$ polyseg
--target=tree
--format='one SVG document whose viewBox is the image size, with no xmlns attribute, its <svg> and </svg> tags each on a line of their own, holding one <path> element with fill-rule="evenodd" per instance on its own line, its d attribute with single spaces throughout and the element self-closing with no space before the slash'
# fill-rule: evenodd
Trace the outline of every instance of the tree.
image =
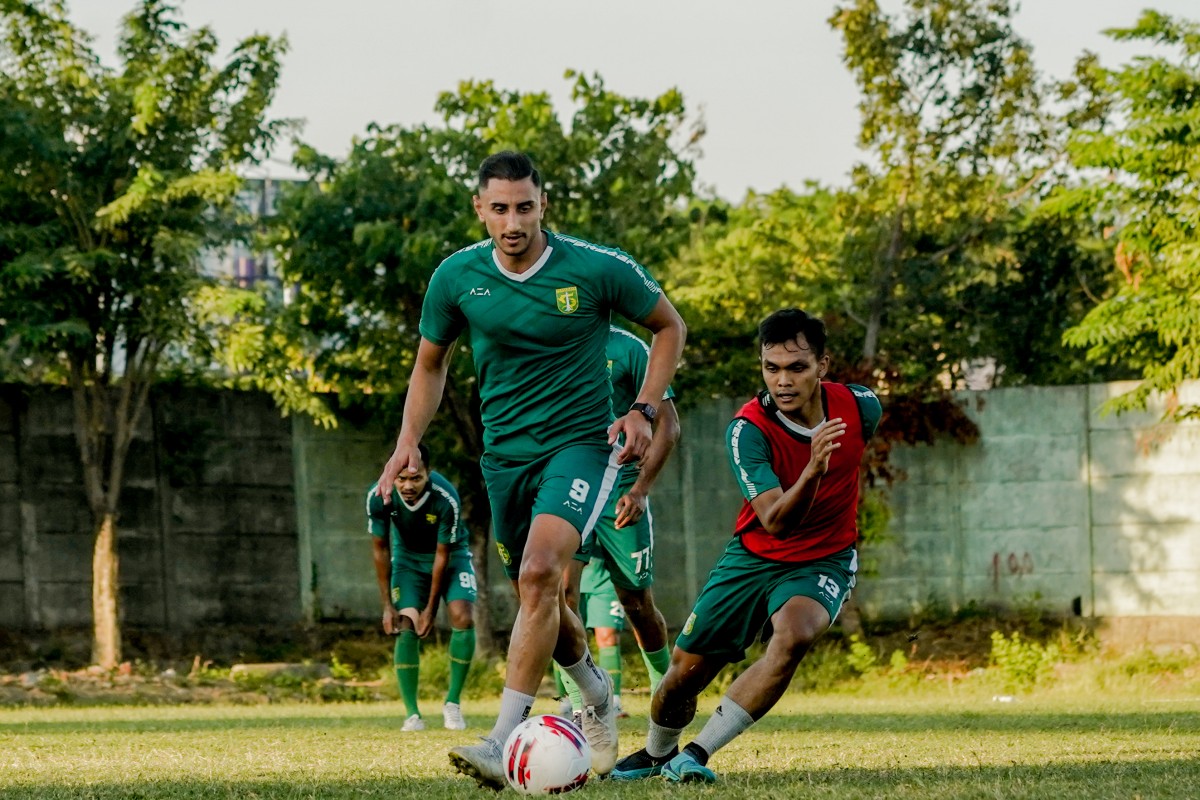
<svg viewBox="0 0 1200 800">
<path fill-rule="evenodd" d="M 1146 10 L 1133 27 L 1107 31 L 1116 40 L 1146 42 L 1173 47 L 1179 56 L 1142 56 L 1114 71 L 1100 66 L 1094 56 L 1085 56 L 1078 67 L 1079 81 L 1068 86 L 1067 96 L 1082 100 L 1070 121 L 1079 126 L 1069 145 L 1072 162 L 1086 180 L 1062 188 L 1051 202 L 1057 207 L 1091 214 L 1096 221 L 1115 220 L 1114 272 L 1119 278 L 1119 290 L 1094 307 L 1064 338 L 1067 343 L 1087 349 L 1088 359 L 1103 364 L 1127 364 L 1142 372 L 1136 389 L 1109 402 L 1108 410 L 1120 411 L 1143 408 L 1154 393 L 1168 396 L 1168 415 L 1178 418 L 1200 415 L 1200 406 L 1179 403 L 1178 390 L 1183 381 L 1200 378 L 1200 196 L 1200 24 Z"/>
<path fill-rule="evenodd" d="M 838 8 L 829 22 L 845 37 L 845 60 L 862 91 L 860 142 L 870 157 L 854 169 L 852 190 L 843 194 L 839 213 L 845 232 L 842 263 L 854 290 L 840 311 L 861 333 L 861 360 L 915 386 L 961 385 L 965 363 L 989 355 L 982 329 L 998 324 L 969 299 L 1013 282 L 1020 268 L 1007 236 L 1021 199 L 1037 186 L 1054 159 L 1048 151 L 1048 122 L 1040 110 L 1040 90 L 1027 45 L 1012 31 L 1010 5 L 1003 0 L 908 0 L 902 21 L 883 14 L 874 0 L 856 0 Z"/>
<path fill-rule="evenodd" d="M 740 205 L 731 206 L 721 200 L 698 201 L 692 208 L 691 240 L 665 272 L 664 287 L 689 324 L 689 342 L 676 383 L 681 395 L 724 397 L 749 396 L 760 386 L 756 353 L 745 345 L 755 337 L 757 323 L 771 311 L 794 304 L 820 314 L 839 305 L 837 297 L 842 284 L 839 261 L 842 233 L 834 214 L 838 193 L 811 184 L 800 195 L 784 187 L 768 194 L 749 193 Z"/>
<path fill-rule="evenodd" d="M 689 128 L 682 97 L 673 90 L 651 100 L 622 97 L 606 90 L 601 79 L 568 73 L 575 107 L 568 127 L 545 95 L 502 91 L 489 82 L 465 82 L 438 100 L 444 126 L 371 127 L 342 163 L 300 147 L 296 163 L 315 177 L 305 186 L 284 196 L 274 237 L 284 281 L 296 290 L 280 324 L 303 335 L 314 377 L 332 387 L 341 406 L 365 405 L 394 429 L 398 427 L 417 342 L 421 304 L 431 271 L 446 255 L 485 235 L 470 207 L 476 168 L 487 154 L 507 147 L 531 152 L 544 176 L 551 201 L 549 226 L 624 248 L 650 265 L 670 257 L 687 236 L 685 211 L 695 177 L 689 154 L 697 133 Z M 476 381 L 465 343 L 452 364 L 441 413 L 428 434 L 440 461 L 449 460 L 458 476 L 481 582 L 477 624 L 481 651 L 493 652 L 486 579 L 490 511 L 477 461 L 483 447 Z"/>
<path fill-rule="evenodd" d="M 202 273 L 199 254 L 228 236 L 239 182 L 236 167 L 259 160 L 282 127 L 263 118 L 275 88 L 284 41 L 257 35 L 239 42 L 223 64 L 216 61 L 218 43 L 210 28 L 188 30 L 163 0 L 142 0 L 123 22 L 117 70 L 101 66 L 84 33 L 70 24 L 63 2 L 2 0 L 0 119 L 0 334 L 8 370 L 68 385 L 72 396 L 84 491 L 94 524 L 93 590 L 94 662 L 110 668 L 120 661 L 118 519 L 126 458 L 153 383 L 164 370 L 190 361 L 205 366 L 223 348 L 212 327 L 248 299 Z"/>
</svg>

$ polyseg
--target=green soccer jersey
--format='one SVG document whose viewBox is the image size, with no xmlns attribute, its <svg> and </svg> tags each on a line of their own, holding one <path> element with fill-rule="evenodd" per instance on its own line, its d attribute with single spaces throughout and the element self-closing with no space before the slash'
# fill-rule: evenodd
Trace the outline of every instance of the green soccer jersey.
<svg viewBox="0 0 1200 800">
<path fill-rule="evenodd" d="M 366 495 L 366 508 L 369 534 L 379 538 L 389 536 L 393 576 L 401 567 L 431 573 L 438 543 L 450 546 L 452 557 L 457 550 L 469 554 L 469 538 L 460 518 L 460 499 L 453 485 L 440 474 L 430 471 L 426 492 L 412 505 L 406 504 L 397 490 L 393 488 L 390 505 L 385 505 L 372 484 Z"/>
<path fill-rule="evenodd" d="M 491 457 L 522 464 L 577 442 L 603 440 L 612 417 L 605 355 L 611 311 L 640 322 L 654 309 L 662 290 L 637 262 L 624 252 L 546 230 L 548 248 L 534 265 L 518 276 L 499 267 L 490 238 L 448 256 L 433 273 L 422 309 L 420 332 L 425 339 L 442 346 L 449 345 L 468 327 L 480 388 L 485 450 Z"/>
<path fill-rule="evenodd" d="M 606 354 L 609 376 L 611 384 L 611 404 L 615 416 L 623 415 L 636 400 L 648 366 L 649 349 L 645 342 L 634 334 L 615 325 L 610 325 Z M 637 480 L 639 465 L 635 463 L 626 466 L 622 471 L 619 483 L 620 489 L 627 489 Z M 664 400 L 673 399 L 675 394 L 669 386 L 663 397 Z"/>
</svg>

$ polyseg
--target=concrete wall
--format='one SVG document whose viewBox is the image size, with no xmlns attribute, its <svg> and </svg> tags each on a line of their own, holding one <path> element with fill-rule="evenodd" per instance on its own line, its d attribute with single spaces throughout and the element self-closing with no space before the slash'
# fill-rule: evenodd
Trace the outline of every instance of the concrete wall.
<svg viewBox="0 0 1200 800">
<path fill-rule="evenodd" d="M 121 590 L 120 613 L 125 625 L 150 629 L 190 628 L 206 624 L 279 622 L 300 620 L 291 430 L 266 396 L 166 389 L 156 392 L 130 450 L 118 524 Z M 31 629 L 89 625 L 91 617 L 92 520 L 84 495 L 69 392 L 0 386 L 0 626 Z"/>
<path fill-rule="evenodd" d="M 376 481 L 394 443 L 394 437 L 377 428 L 358 428 L 344 423 L 334 431 L 318 428 L 305 418 L 297 418 L 293 425 L 293 436 L 301 597 L 302 610 L 307 619 L 376 618 L 380 604 L 365 513 L 365 497 L 368 487 Z"/>
<path fill-rule="evenodd" d="M 865 576 L 858 597 L 869 614 L 898 615 L 935 602 L 957 609 L 967 603 L 1032 606 L 1099 617 L 1200 615 L 1200 490 L 1200 421 L 1161 425 L 1162 405 L 1140 414 L 1100 415 L 1102 403 L 1132 388 L 1133 383 L 1068 387 L 1002 389 L 963 395 L 982 433 L 979 443 L 896 449 L 895 460 L 907 476 L 893 488 L 891 540 L 877 549 L 878 574 Z M 1200 402 L 1200 383 L 1184 388 L 1185 402 Z"/>
<path fill-rule="evenodd" d="M 963 395 L 983 435 L 977 444 L 897 448 L 893 457 L 907 475 L 892 490 L 889 540 L 863 553 L 868 567 L 856 595 L 867 614 L 897 616 L 937 603 L 953 609 L 968 604 L 1027 605 L 1104 617 L 1173 618 L 1200 615 L 1200 431 L 1200 421 L 1160 425 L 1160 407 L 1143 414 L 1099 416 L 1100 404 L 1131 386 L 1119 385 L 1007 389 Z M 393 432 L 347 425 L 327 432 L 304 420 L 281 419 L 268 397 L 241 393 L 161 391 L 131 451 L 120 522 L 122 613 L 126 624 L 151 628 L 324 619 L 374 619 L 378 600 L 363 513 L 363 495 L 390 451 Z M 89 624 L 92 523 L 83 498 L 68 393 L 0 387 L 0 627 L 39 628 Z M 678 628 L 728 539 L 741 499 L 726 462 L 723 433 L 740 400 L 712 400 L 682 413 L 683 439 L 661 476 L 651 503 L 656 527 L 656 595 L 670 626 Z M 497 625 L 506 625 L 513 611 L 511 593 L 494 557 L 491 566 Z M 1200 403 L 1200 383 L 1185 387 L 1185 402 Z"/>
</svg>

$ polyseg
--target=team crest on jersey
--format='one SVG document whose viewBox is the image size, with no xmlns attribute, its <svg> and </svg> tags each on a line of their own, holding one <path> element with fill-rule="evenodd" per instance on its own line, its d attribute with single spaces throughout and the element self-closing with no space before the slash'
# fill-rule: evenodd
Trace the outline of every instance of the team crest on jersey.
<svg viewBox="0 0 1200 800">
<path fill-rule="evenodd" d="M 558 309 L 564 314 L 570 314 L 575 312 L 580 306 L 577 287 L 571 286 L 556 289 L 556 300 Z"/>
<path fill-rule="evenodd" d="M 688 618 L 683 629 L 683 633 L 687 635 L 691 634 L 694 628 L 695 623 L 697 620 L 697 615 L 693 612 Z"/>
<path fill-rule="evenodd" d="M 506 547 L 497 541 L 496 545 L 498 553 L 502 561 L 506 566 L 511 564 L 511 557 Z"/>
<path fill-rule="evenodd" d="M 433 524 L 437 522 L 437 515 L 432 513 L 427 513 L 425 516 L 427 523 Z"/>
</svg>

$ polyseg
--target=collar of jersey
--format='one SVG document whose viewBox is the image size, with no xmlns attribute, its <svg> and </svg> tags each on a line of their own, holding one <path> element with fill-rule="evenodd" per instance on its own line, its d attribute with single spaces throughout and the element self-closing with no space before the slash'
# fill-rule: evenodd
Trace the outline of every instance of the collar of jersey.
<svg viewBox="0 0 1200 800">
<path fill-rule="evenodd" d="M 780 410 L 775 410 L 775 416 L 779 422 L 792 432 L 810 439 L 825 425 L 827 418 L 823 418 L 816 426 L 810 429 L 799 424 L 789 419 Z"/>
<path fill-rule="evenodd" d="M 431 491 L 426 491 L 416 503 L 409 505 L 403 498 L 403 496 L 399 496 L 400 501 L 408 511 L 413 512 L 419 509 L 424 505 L 431 495 Z"/>
<path fill-rule="evenodd" d="M 496 247 L 493 244 L 492 253 L 492 259 L 500 274 L 506 278 L 515 282 L 522 283 L 533 277 L 548 261 L 553 251 L 548 234 L 547 235 L 547 246 L 544 252 L 534 264 L 528 269 L 520 274 L 514 273 L 506 269 L 501 265 L 497 255 Z"/>
</svg>

